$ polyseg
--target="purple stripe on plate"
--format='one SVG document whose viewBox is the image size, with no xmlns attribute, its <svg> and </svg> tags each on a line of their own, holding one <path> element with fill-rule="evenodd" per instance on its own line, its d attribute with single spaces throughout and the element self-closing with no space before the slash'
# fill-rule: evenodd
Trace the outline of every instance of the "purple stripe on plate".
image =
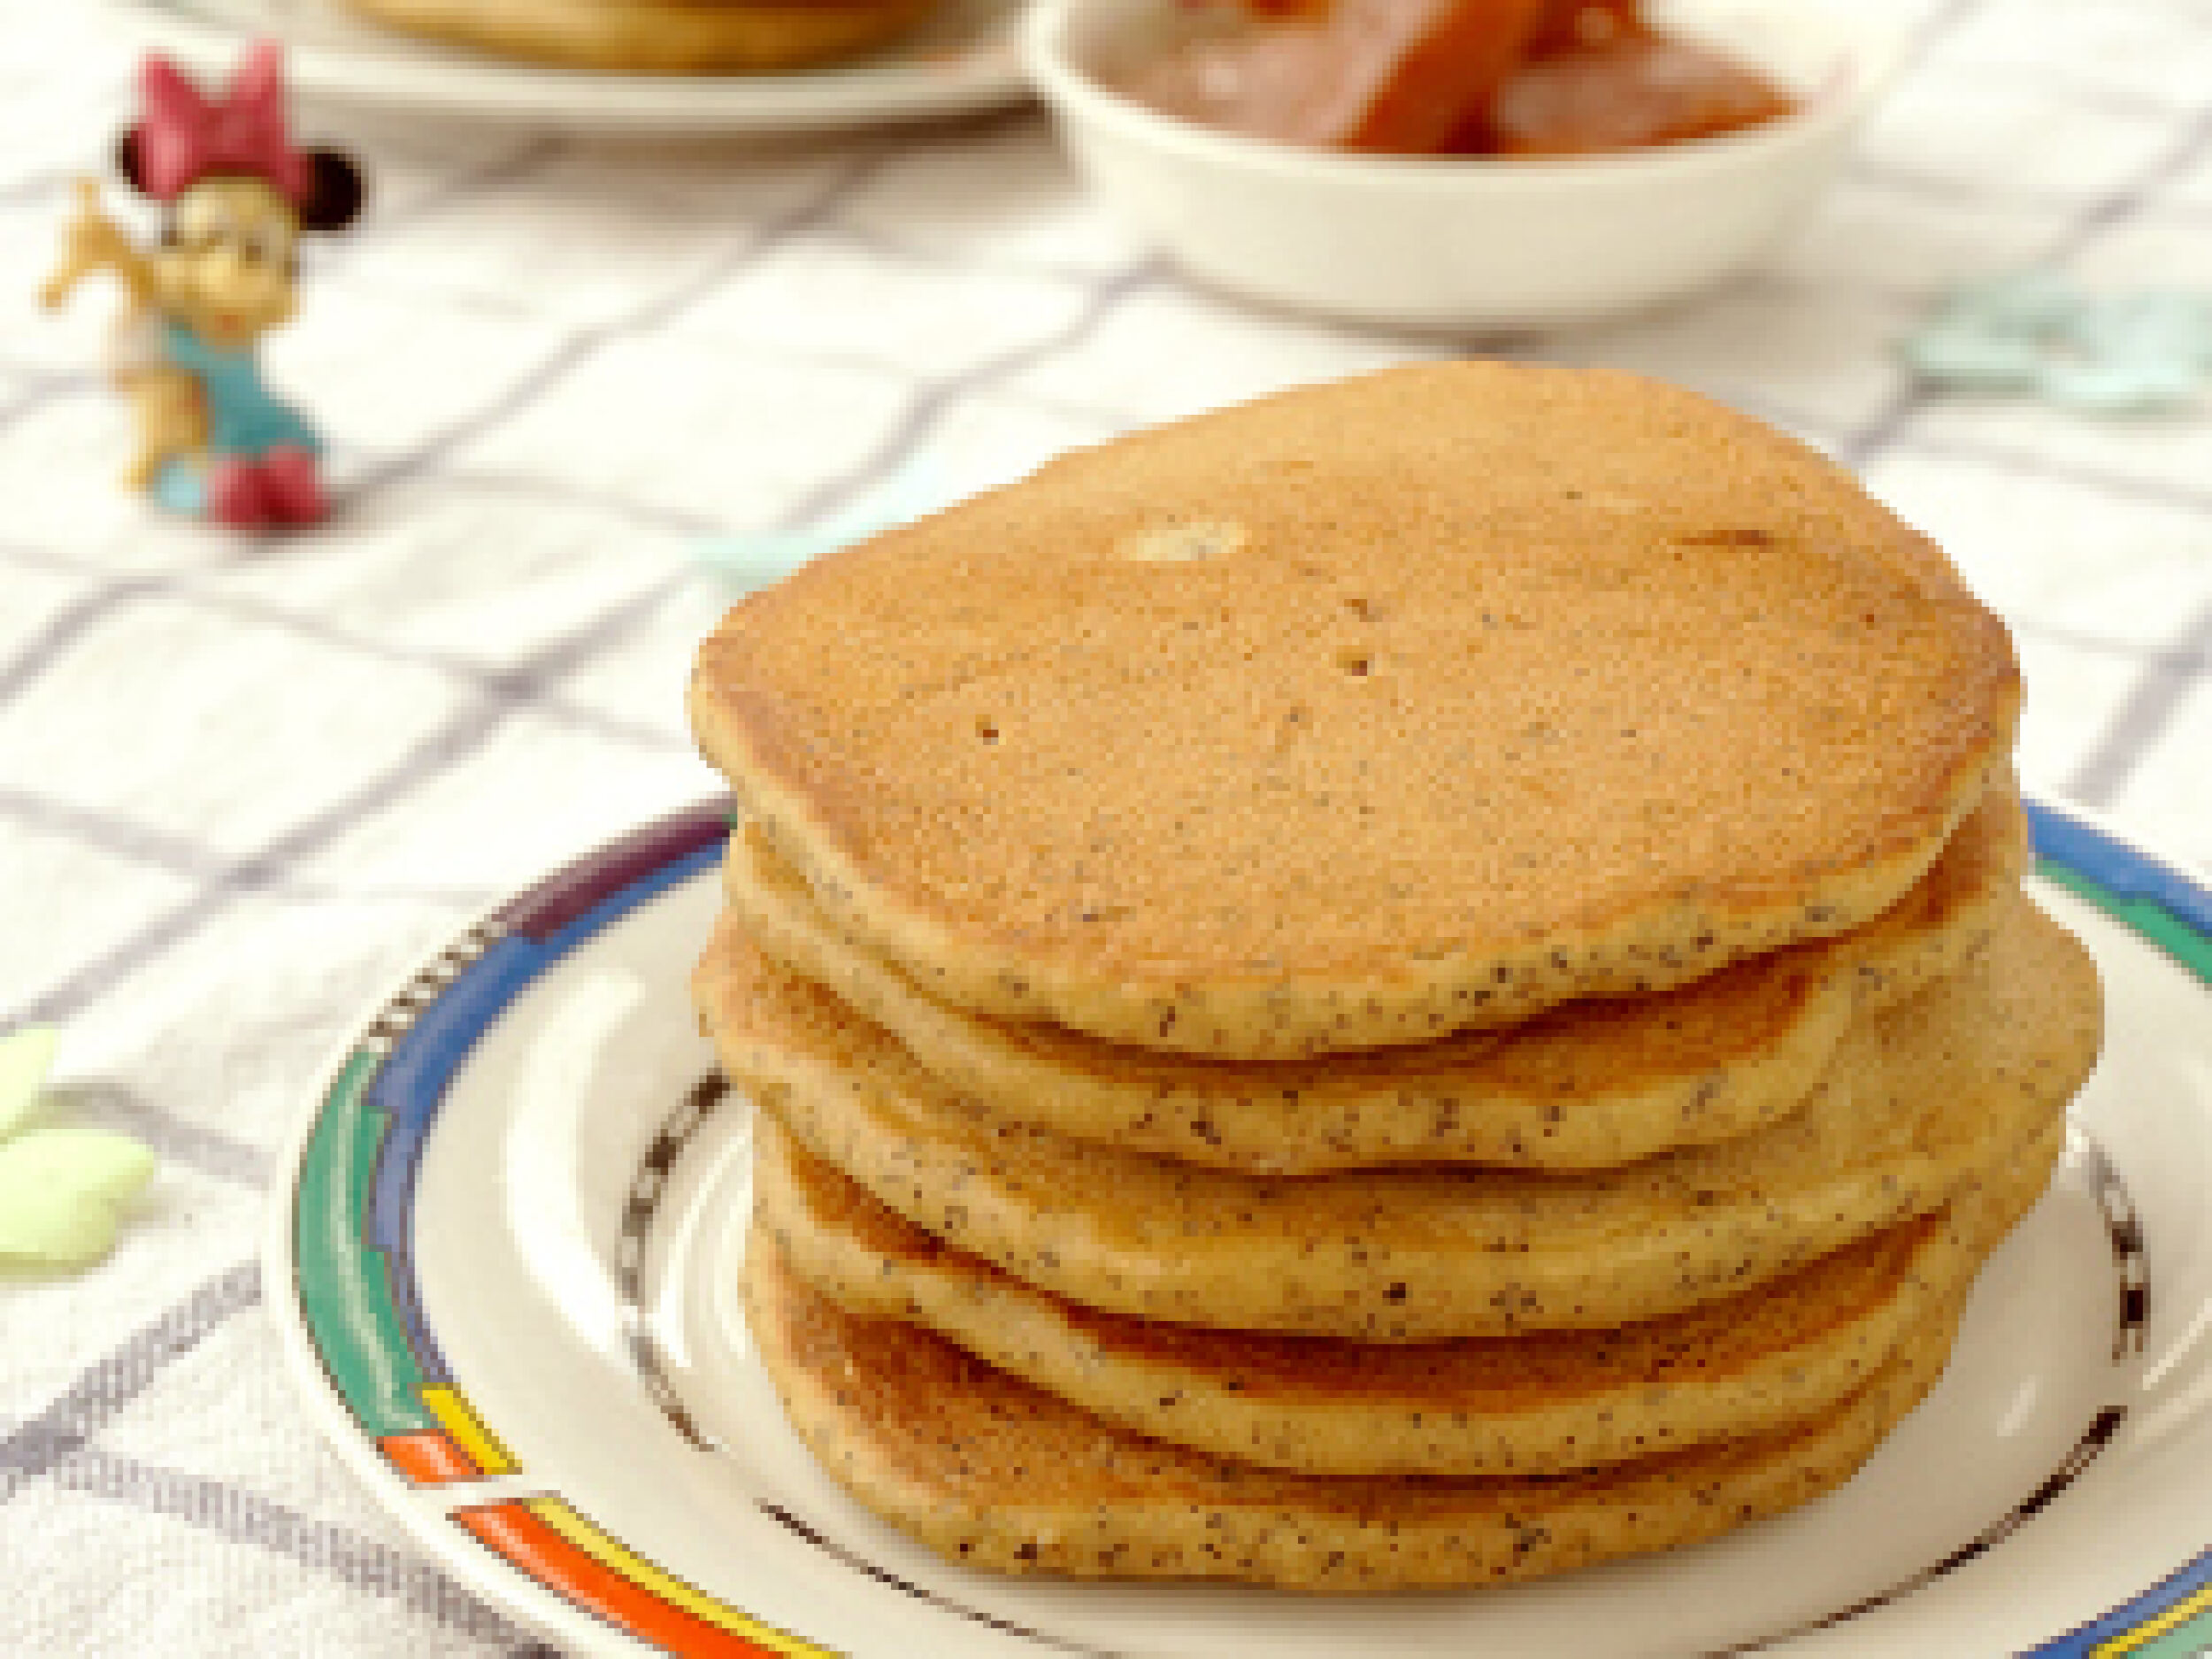
<svg viewBox="0 0 2212 1659">
<path fill-rule="evenodd" d="M 511 931 L 539 941 L 549 941 L 613 895 L 669 866 L 718 845 L 726 837 L 731 807 L 727 801 L 714 801 L 681 811 L 578 862 L 515 900 L 497 918 Z"/>
</svg>

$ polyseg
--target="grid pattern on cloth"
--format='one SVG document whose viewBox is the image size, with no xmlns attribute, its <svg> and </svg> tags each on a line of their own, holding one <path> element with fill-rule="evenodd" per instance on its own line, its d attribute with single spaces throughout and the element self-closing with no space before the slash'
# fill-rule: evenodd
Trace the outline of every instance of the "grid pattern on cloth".
<svg viewBox="0 0 2212 1659">
<path fill-rule="evenodd" d="M 1931 398 L 1900 371 L 1894 342 L 1948 286 L 2027 265 L 2050 265 L 2091 286 L 2212 285 L 2212 2 L 1869 0 L 1909 33 L 1901 74 L 1848 175 L 1798 234 L 1725 292 L 1663 314 L 1543 337 L 1438 342 L 1336 329 L 1251 311 L 1182 284 L 1080 197 L 1033 113 L 791 144 L 627 143 L 310 111 L 300 125 L 370 159 L 375 205 L 357 235 L 310 253 L 302 320 L 273 344 L 271 370 L 326 423 L 342 516 L 308 541 L 253 549 L 152 515 L 115 483 L 128 434 L 96 368 L 108 298 L 88 293 L 58 322 L 15 304 L 0 333 L 0 1022 L 65 1022 L 62 1087 L 80 1120 L 123 1127 L 158 1148 L 164 1172 L 111 1262 L 79 1279 L 0 1281 L 0 1653 L 524 1654 L 543 1649 L 418 1556 L 315 1440 L 281 1378 L 254 1254 L 270 1163 L 326 1053 L 380 986 L 536 871 L 706 789 L 680 716 L 688 654 L 728 596 L 697 557 L 716 536 L 794 537 L 857 513 L 893 485 L 946 495 L 1015 474 L 1066 446 L 1293 382 L 1466 349 L 1619 365 L 1674 377 L 1792 428 L 1862 467 L 1874 489 L 1938 536 L 2016 629 L 2031 688 L 2022 763 L 2030 788 L 2081 801 L 2199 866 L 2212 854 L 2212 420 L 2093 422 L 2034 404 Z M 0 295 L 34 293 L 68 211 L 71 178 L 103 157 L 127 104 L 131 54 L 92 8 L 1 0 L 0 155 Z"/>
</svg>

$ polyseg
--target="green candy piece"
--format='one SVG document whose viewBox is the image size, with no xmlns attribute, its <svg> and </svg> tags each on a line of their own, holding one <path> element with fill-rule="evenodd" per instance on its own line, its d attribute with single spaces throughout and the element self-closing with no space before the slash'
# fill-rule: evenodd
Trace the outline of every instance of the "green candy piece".
<svg viewBox="0 0 2212 1659">
<path fill-rule="evenodd" d="M 127 1137 L 98 1130 L 50 1128 L 30 1132 L 0 1143 L 0 1258 L 24 1259 L 58 1268 L 81 1268 L 105 1256 L 113 1243 L 123 1208 L 145 1187 L 154 1170 L 154 1156 L 145 1146 Z"/>
<path fill-rule="evenodd" d="M 50 1026 L 28 1026 L 0 1038 L 0 1141 L 13 1133 L 40 1100 L 50 1071 L 58 1043 L 58 1033 Z"/>
<path fill-rule="evenodd" d="M 60 1270 L 82 1267 L 102 1257 L 111 1248 L 123 1210 L 148 1183 L 156 1164 L 151 1150 L 128 1137 L 103 1131 L 57 1126 L 26 1128 L 40 1105 L 55 1058 L 58 1034 L 52 1027 L 30 1026 L 0 1037 L 0 1264 L 27 1263 Z"/>
<path fill-rule="evenodd" d="M 2031 272 L 2008 276 L 1951 295 L 1902 346 L 1909 363 L 1923 380 L 1944 388 L 1979 394 L 2036 394 L 2056 404 L 2087 413 L 2111 416 L 2159 413 L 2190 404 L 2212 380 L 2212 298 L 2183 291 L 2151 289 L 2095 296 L 2082 294 L 2054 273 Z"/>
</svg>

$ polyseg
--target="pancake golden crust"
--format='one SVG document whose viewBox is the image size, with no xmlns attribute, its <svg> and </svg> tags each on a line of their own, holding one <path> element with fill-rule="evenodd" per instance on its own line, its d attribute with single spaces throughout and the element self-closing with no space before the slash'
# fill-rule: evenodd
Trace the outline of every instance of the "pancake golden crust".
<svg viewBox="0 0 2212 1659">
<path fill-rule="evenodd" d="M 1088 1311 L 1035 1291 L 902 1221 L 762 1118 L 756 1143 L 757 1216 L 797 1277 L 856 1317 L 917 1323 L 998 1368 L 1132 1432 L 1231 1459 L 1308 1474 L 1540 1474 L 1632 1460 L 1699 1444 L 1777 1431 L 1831 1409 L 1884 1365 L 1940 1299 L 1960 1294 L 1987 1252 L 2042 1191 L 2060 1145 L 2057 1133 L 1935 1215 L 1878 1234 L 1741 1297 L 1673 1317 L 1601 1333 L 1539 1333 L 1439 1345 L 1386 1347 L 1156 1325 Z"/>
<path fill-rule="evenodd" d="M 711 951 L 700 966 L 700 1004 L 727 1072 L 809 1147 L 910 1221 L 1055 1295 L 1141 1319 L 1412 1343 L 1533 1328 L 1613 1326 L 1733 1294 L 1870 1233 L 1938 1208 L 2001 1149 L 2023 1146 L 2055 1119 L 2092 1064 L 2101 1034 L 2098 980 L 2082 948 L 2020 897 L 1976 963 L 1906 1004 L 1853 1028 L 1828 1076 L 1799 1113 L 1756 1133 L 1613 1170 L 1571 1174 L 1421 1167 L 1302 1179 L 1249 1176 L 1164 1162 L 991 1118 L 938 1087 L 896 1044 L 816 987 L 741 949 Z"/>
<path fill-rule="evenodd" d="M 355 9 L 384 26 L 506 56 L 601 72 L 669 74 L 784 71 L 856 55 L 902 34 L 929 8 L 930 0 L 346 0 Z"/>
<path fill-rule="evenodd" d="M 1012 1021 L 1054 1022 L 1130 1045 L 1241 1058 L 1283 1058 L 1413 1041 L 1518 1021 L 1568 998 L 1642 994 L 1700 978 L 1738 958 L 1863 926 L 1905 895 L 2005 764 L 2019 696 L 2009 639 L 1925 542 L 1809 449 L 1690 394 L 1613 373 L 1464 363 L 1422 365 L 1273 397 L 1061 459 L 1027 480 L 820 561 L 740 604 L 701 649 L 690 703 L 700 742 L 841 926 L 939 999 Z"/>
<path fill-rule="evenodd" d="M 1867 929 L 1734 965 L 1684 988 L 1647 998 L 1571 1004 L 1506 1033 L 1464 1033 L 1438 1043 L 1314 1062 L 1221 1062 L 1128 1050 L 1050 1027 L 1013 1025 L 943 1007 L 895 968 L 840 935 L 751 824 L 733 834 L 725 874 L 733 929 L 897 1038 L 939 1082 L 999 1114 L 1070 1135 L 1212 1166 L 1297 1175 L 1411 1161 L 1566 1169 L 1614 1166 L 1678 1147 L 1724 1140 L 1786 1115 L 1812 1090 L 1856 1010 L 1890 1006 L 1955 970 L 1985 942 L 2026 864 L 2025 822 L 2010 787 L 1993 791 L 1962 826 L 1927 877 Z"/>
<path fill-rule="evenodd" d="M 865 1506 L 953 1560 L 1000 1571 L 1129 1578 L 1218 1578 L 1331 1593 L 1502 1583 L 1689 1543 L 1801 1503 L 1847 1479 L 1940 1376 L 1956 1328 L 1957 1303 L 1939 1309 L 1895 1359 L 1832 1415 L 1799 1430 L 1577 1475 L 1479 1479 L 1301 1477 L 1229 1463 L 1124 1432 L 908 1325 L 858 1320 L 803 1286 L 757 1226 L 746 1260 L 744 1288 L 752 1336 L 794 1427 L 829 1473 Z"/>
</svg>

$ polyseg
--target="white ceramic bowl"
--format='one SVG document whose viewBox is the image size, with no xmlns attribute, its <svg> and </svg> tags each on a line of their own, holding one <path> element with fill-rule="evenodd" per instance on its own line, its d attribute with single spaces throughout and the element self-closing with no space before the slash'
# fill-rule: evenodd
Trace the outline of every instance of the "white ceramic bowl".
<svg viewBox="0 0 2212 1659">
<path fill-rule="evenodd" d="M 1267 303 L 1363 322 L 1432 331 L 1540 326 L 1650 306 L 1708 285 L 1745 265 L 1812 202 L 1840 158 L 1893 58 L 1888 39 L 1840 8 L 1806 0 L 1685 0 L 1653 8 L 1655 18 L 1681 35 L 1718 44 L 1770 74 L 1801 100 L 1791 117 L 1732 134 L 1659 149 L 1565 159 L 1359 156 L 1251 140 L 1169 117 L 1110 90 L 1099 77 L 1122 72 L 1190 27 L 1176 0 L 1037 0 L 1025 30 L 1029 68 L 1081 171 L 1110 205 L 1196 278 Z"/>
</svg>

